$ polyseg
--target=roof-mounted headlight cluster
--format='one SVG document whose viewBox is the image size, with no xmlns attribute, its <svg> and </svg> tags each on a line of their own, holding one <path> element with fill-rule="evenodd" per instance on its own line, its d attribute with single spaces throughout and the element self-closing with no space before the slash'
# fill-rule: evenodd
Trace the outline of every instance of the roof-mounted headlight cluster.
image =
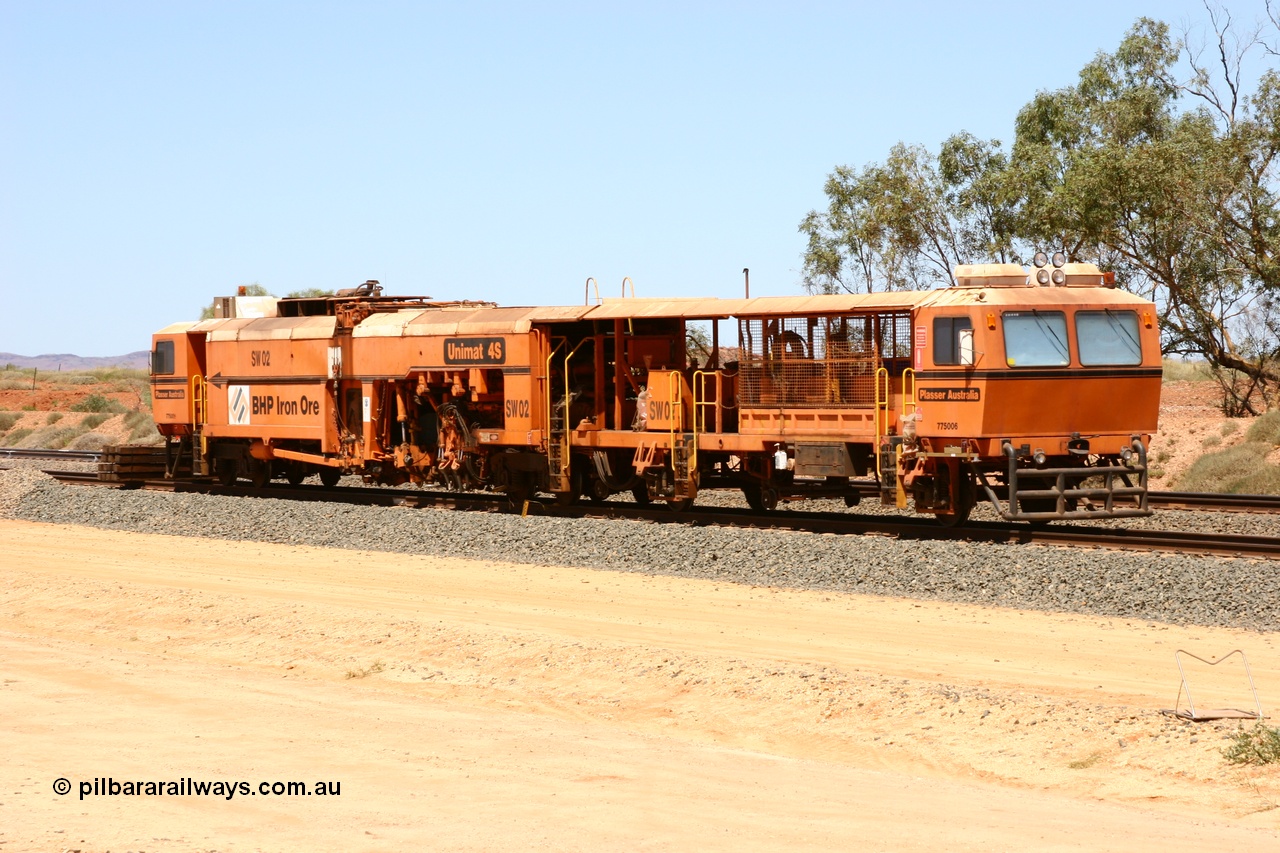
<svg viewBox="0 0 1280 853">
<path fill-rule="evenodd" d="M 1067 276 L 1062 268 L 1066 263 L 1067 259 L 1063 252 L 1054 252 L 1052 256 L 1042 251 L 1037 251 L 1033 258 L 1033 264 L 1036 268 L 1035 279 L 1040 286 L 1047 286 L 1051 283 L 1056 286 L 1064 286 Z M 1052 263 L 1053 270 L 1046 269 Z"/>
</svg>

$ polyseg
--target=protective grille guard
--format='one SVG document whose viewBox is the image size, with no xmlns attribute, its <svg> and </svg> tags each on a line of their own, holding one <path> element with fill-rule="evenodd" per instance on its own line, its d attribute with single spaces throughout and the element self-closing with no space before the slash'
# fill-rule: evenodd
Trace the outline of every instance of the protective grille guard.
<svg viewBox="0 0 1280 853">
<path fill-rule="evenodd" d="M 1046 521 L 1050 520 L 1143 517 L 1153 514 L 1148 505 L 1148 474 L 1146 448 L 1137 436 L 1131 436 L 1131 447 L 1137 458 L 1137 465 L 1112 465 L 1083 468 L 1079 467 L 1034 469 L 1019 469 L 1017 452 L 1010 441 L 1004 441 L 1002 448 L 1008 460 L 1008 507 L 1004 506 L 983 471 L 975 471 L 977 479 L 994 508 L 1007 521 Z M 1021 512 L 1022 501 L 1047 499 L 1056 501 L 1056 511 Z M 1088 488 L 1068 487 L 1070 480 L 1078 482 L 1098 476 L 1105 478 L 1103 487 Z M 1100 498 L 1101 506 L 1096 509 L 1067 509 L 1068 499 L 1087 499 L 1096 506 Z M 1046 488 L 1027 489 L 1022 487 L 1023 480 L 1052 481 Z M 1118 498 L 1124 500 L 1137 500 L 1136 506 L 1115 506 Z M 1131 476 L 1137 474 L 1138 486 L 1133 484 Z"/>
</svg>

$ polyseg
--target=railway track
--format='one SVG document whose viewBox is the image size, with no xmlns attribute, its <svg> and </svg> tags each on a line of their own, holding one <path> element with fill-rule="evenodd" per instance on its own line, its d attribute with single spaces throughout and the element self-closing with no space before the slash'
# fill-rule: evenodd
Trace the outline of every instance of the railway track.
<svg viewBox="0 0 1280 853">
<path fill-rule="evenodd" d="M 1167 491 L 1151 491 L 1148 496 L 1150 506 L 1154 509 L 1182 510 L 1212 512 L 1241 512 L 1267 514 L 1280 513 L 1280 495 L 1240 495 Z M 89 451 L 24 448 L 0 448 L 0 461 L 7 459 L 44 459 L 83 462 L 98 462 L 102 457 L 102 451 Z M 864 498 L 874 498 L 878 496 L 878 486 L 872 482 L 863 481 L 855 484 Z M 386 493 L 387 489 L 369 489 L 370 493 Z M 392 503 L 382 505 L 405 505 Z"/>
<path fill-rule="evenodd" d="M 879 535 L 907 539 L 959 540 L 1000 544 L 1031 544 L 1086 548 L 1117 549 L 1260 559 L 1280 559 L 1280 538 L 1232 534 L 1137 530 L 1077 525 L 1032 526 L 1000 522 L 972 522 L 961 528 L 943 529 L 929 519 L 786 510 L 763 514 L 747 509 L 727 507 L 696 508 L 676 514 L 663 505 L 649 507 L 619 502 L 589 503 L 562 508 L 549 499 L 530 500 L 517 509 L 525 514 L 565 517 L 642 520 L 651 522 L 738 527 L 847 535 Z M 512 511 L 504 495 L 489 493 L 463 493 L 382 488 L 273 485 L 261 490 L 247 485 L 222 486 L 206 482 L 158 480 L 119 482 L 101 482 L 93 472 L 46 471 L 63 483 L 245 497 L 267 497 L 286 500 L 347 503 L 374 506 L 428 507 L 475 511 Z"/>
</svg>

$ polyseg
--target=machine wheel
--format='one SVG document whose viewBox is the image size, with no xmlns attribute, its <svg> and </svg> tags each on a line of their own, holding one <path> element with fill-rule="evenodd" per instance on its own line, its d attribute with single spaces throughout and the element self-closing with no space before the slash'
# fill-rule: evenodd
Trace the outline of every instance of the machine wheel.
<svg viewBox="0 0 1280 853">
<path fill-rule="evenodd" d="M 300 485 L 306 478 L 308 474 L 305 468 L 299 463 L 290 463 L 286 469 L 285 474 L 286 480 L 292 486 Z"/>
<path fill-rule="evenodd" d="M 951 528 L 963 525 L 968 519 L 970 514 L 976 503 L 976 489 L 972 479 L 961 471 L 959 484 L 955 491 L 957 491 L 955 511 L 950 513 L 939 513 L 935 516 L 939 524 L 945 528 Z"/>
<path fill-rule="evenodd" d="M 215 475 L 219 484 L 225 487 L 229 487 L 234 484 L 238 476 L 239 463 L 237 459 L 216 459 L 214 468 L 215 470 Z"/>
<path fill-rule="evenodd" d="M 599 504 L 607 501 L 611 494 L 608 487 L 603 481 L 598 478 L 592 478 L 587 490 L 589 499 L 594 503 Z"/>
<path fill-rule="evenodd" d="M 327 466 L 319 469 L 319 474 L 320 480 L 323 486 L 330 488 L 336 486 L 342 475 L 341 469 Z"/>
<path fill-rule="evenodd" d="M 779 495 L 777 490 L 767 486 L 759 487 L 752 486 L 743 488 L 745 498 L 750 508 L 757 512 L 771 512 L 776 509 L 779 501 Z"/>
<path fill-rule="evenodd" d="M 853 494 L 851 495 L 846 495 L 843 500 L 846 507 L 849 508 L 857 507 L 861 501 L 861 494 Z"/>
<path fill-rule="evenodd" d="M 940 513 L 936 515 L 936 519 L 941 526 L 945 528 L 951 528 L 963 525 L 967 521 L 973 504 L 969 504 L 961 507 L 959 511 L 952 513 Z"/>
<path fill-rule="evenodd" d="M 271 463 L 267 461 L 252 459 L 249 465 L 249 477 L 252 484 L 255 488 L 261 489 L 266 487 L 269 483 L 272 477 Z"/>
<path fill-rule="evenodd" d="M 570 467 L 568 480 L 570 487 L 568 491 L 554 493 L 557 506 L 566 507 L 576 505 L 584 492 L 583 476 L 580 463 Z"/>
</svg>

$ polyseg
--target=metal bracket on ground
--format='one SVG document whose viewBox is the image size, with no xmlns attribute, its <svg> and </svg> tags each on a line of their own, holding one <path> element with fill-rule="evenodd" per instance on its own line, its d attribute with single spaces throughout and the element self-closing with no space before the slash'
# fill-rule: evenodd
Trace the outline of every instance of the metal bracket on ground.
<svg viewBox="0 0 1280 853">
<path fill-rule="evenodd" d="M 1242 650 L 1236 649 L 1216 660 L 1207 660 L 1184 650 L 1176 650 L 1175 658 L 1181 678 L 1178 695 L 1173 709 L 1163 709 L 1161 713 L 1194 722 L 1201 722 L 1228 719 L 1251 720 L 1260 720 L 1264 717 L 1246 657 Z M 1256 708 L 1252 711 L 1235 708 L 1197 708 L 1193 700 L 1182 661 L 1183 655 L 1210 666 L 1217 666 L 1235 655 L 1239 655 L 1244 667 L 1244 673 Z M 1181 701 L 1185 692 L 1188 706 L 1183 709 Z"/>
</svg>

